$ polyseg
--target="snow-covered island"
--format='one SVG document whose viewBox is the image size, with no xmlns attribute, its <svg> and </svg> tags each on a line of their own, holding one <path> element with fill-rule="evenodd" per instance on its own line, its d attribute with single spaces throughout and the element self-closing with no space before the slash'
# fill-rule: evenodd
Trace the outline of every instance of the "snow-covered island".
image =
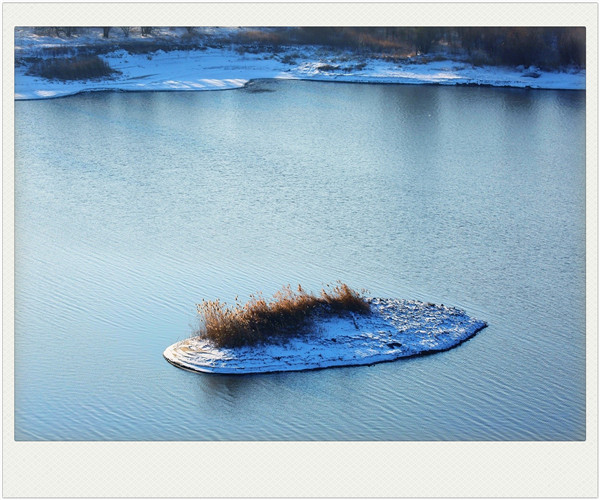
<svg viewBox="0 0 600 500">
<path fill-rule="evenodd" d="M 289 79 L 348 82 L 403 84 L 477 85 L 545 89 L 585 89 L 586 71 L 575 66 L 553 71 L 522 65 L 512 67 L 493 65 L 475 65 L 460 54 L 442 51 L 426 54 L 415 54 L 409 57 L 381 57 L 375 53 L 351 51 L 315 45 L 278 46 L 276 50 L 270 50 L 263 45 L 228 43 L 221 31 L 218 44 L 211 40 L 211 33 L 203 33 L 203 38 L 193 44 L 182 44 L 183 35 L 175 31 L 185 28 L 156 29 L 153 41 L 139 36 L 133 46 L 133 33 L 123 40 L 123 33 L 115 27 L 107 40 L 102 37 L 102 28 L 90 28 L 84 33 L 68 38 L 40 34 L 32 28 L 20 28 L 15 31 L 15 100 L 52 98 L 94 91 L 187 91 L 218 90 L 240 88 L 257 79 Z M 113 70 L 110 76 L 85 79 L 52 79 L 40 76 L 31 68 L 51 58 L 79 57 L 83 54 L 92 54 Z M 232 29 L 228 33 L 237 33 Z"/>
<path fill-rule="evenodd" d="M 371 312 L 367 314 L 351 313 L 320 318 L 310 334 L 291 338 L 279 343 L 269 343 L 231 348 L 217 348 L 211 343 L 199 337 L 193 337 L 173 344 L 164 351 L 164 357 L 175 366 L 192 371 L 219 374 L 239 374 L 310 370 L 332 367 L 367 365 L 448 350 L 467 340 L 488 325 L 484 322 L 470 317 L 463 311 L 457 308 L 414 301 L 393 299 L 367 298 Z"/>
</svg>

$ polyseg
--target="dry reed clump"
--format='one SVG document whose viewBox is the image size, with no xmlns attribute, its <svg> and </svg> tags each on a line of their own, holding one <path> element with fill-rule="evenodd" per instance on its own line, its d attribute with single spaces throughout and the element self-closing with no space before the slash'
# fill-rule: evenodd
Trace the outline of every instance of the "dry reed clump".
<svg viewBox="0 0 600 500">
<path fill-rule="evenodd" d="M 288 285 L 275 293 L 273 299 L 269 301 L 265 300 L 261 293 L 250 296 L 250 300 L 243 305 L 236 300 L 235 306 L 230 306 L 217 300 L 211 301 L 204 300 L 196 306 L 201 318 L 201 327 L 195 334 L 210 341 L 217 347 L 237 347 L 281 340 L 306 333 L 312 319 L 318 314 L 328 315 L 354 312 L 365 314 L 371 310 L 368 302 L 357 292 L 343 282 L 334 287 L 328 286 L 317 296 L 307 292 L 299 285 L 295 292 Z"/>
<path fill-rule="evenodd" d="M 38 61 L 30 67 L 28 74 L 54 80 L 54 79 L 66 81 L 69 80 L 82 80 L 109 77 L 120 72 L 114 70 L 103 60 L 96 55 L 88 56 L 60 58 L 42 59 Z"/>
</svg>

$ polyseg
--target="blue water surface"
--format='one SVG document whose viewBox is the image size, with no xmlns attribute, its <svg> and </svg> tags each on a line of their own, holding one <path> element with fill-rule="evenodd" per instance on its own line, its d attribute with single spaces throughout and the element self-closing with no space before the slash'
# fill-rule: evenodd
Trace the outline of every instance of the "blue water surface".
<svg viewBox="0 0 600 500">
<path fill-rule="evenodd" d="M 261 80 L 248 89 L 216 92 L 95 93 L 54 100 L 15 102 L 15 440 L 585 440 L 585 92 L 461 87 L 341 84 Z M 194 305 L 203 299 L 243 300 L 260 289 L 268 296 L 287 283 L 315 291 L 339 279 L 374 296 L 415 299 L 458 306 L 490 326 L 458 348 L 436 355 L 365 367 L 238 377 L 194 374 L 170 366 L 161 355 L 167 346 L 190 335 L 197 322 Z"/>
</svg>

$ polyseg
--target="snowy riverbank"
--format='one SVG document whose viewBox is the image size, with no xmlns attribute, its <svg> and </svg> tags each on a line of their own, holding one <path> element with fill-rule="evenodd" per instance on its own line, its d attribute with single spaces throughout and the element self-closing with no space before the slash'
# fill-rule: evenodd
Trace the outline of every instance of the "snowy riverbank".
<svg viewBox="0 0 600 500">
<path fill-rule="evenodd" d="M 319 320 L 314 334 L 307 337 L 298 337 L 279 345 L 263 345 L 230 349 L 218 349 L 198 337 L 184 340 L 167 348 L 163 354 L 169 362 L 181 368 L 200 372 L 226 374 L 239 374 L 310 370 L 330 367 L 367 365 L 446 350 L 454 347 L 468 339 L 487 326 L 485 322 L 471 318 L 463 311 L 455 308 L 413 301 L 375 298 L 371 300 L 371 315 L 354 314 L 344 317 L 331 317 Z"/>
<path fill-rule="evenodd" d="M 546 89 L 585 89 L 586 70 L 576 70 L 557 72 L 545 72 L 533 67 L 504 68 L 492 66 L 474 66 L 466 62 L 454 61 L 438 56 L 434 58 L 419 58 L 405 62 L 389 61 L 374 58 L 358 57 L 349 53 L 330 52 L 316 47 L 291 48 L 276 53 L 242 53 L 231 48 L 206 48 L 202 50 L 177 50 L 165 52 L 161 50 L 153 53 L 133 54 L 120 50 L 100 56 L 119 74 L 111 78 L 82 81 L 67 81 L 51 80 L 27 74 L 27 65 L 15 67 L 15 100 L 52 98 L 93 91 L 188 91 L 232 89 L 242 87 L 254 79 L 291 79 L 350 82 L 401 84 L 481 85 L 507 87 Z"/>
</svg>

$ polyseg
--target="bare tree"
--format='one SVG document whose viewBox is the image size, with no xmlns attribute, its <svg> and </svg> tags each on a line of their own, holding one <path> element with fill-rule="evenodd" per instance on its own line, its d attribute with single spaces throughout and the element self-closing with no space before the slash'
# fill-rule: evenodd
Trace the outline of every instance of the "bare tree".
<svg viewBox="0 0 600 500">
<path fill-rule="evenodd" d="M 54 27 L 55 33 L 57 37 L 61 37 L 61 33 L 65 35 L 66 37 L 70 37 L 75 30 L 75 28 L 71 27 Z"/>
<path fill-rule="evenodd" d="M 142 36 L 151 35 L 152 29 L 154 28 L 150 27 L 141 27 L 141 32 Z"/>
<path fill-rule="evenodd" d="M 130 32 L 130 27 L 121 27 L 121 29 L 126 37 L 128 37 Z"/>
<path fill-rule="evenodd" d="M 109 37 L 109 33 L 111 28 L 109 27 L 103 27 L 103 36 L 104 38 L 108 38 Z"/>
</svg>

